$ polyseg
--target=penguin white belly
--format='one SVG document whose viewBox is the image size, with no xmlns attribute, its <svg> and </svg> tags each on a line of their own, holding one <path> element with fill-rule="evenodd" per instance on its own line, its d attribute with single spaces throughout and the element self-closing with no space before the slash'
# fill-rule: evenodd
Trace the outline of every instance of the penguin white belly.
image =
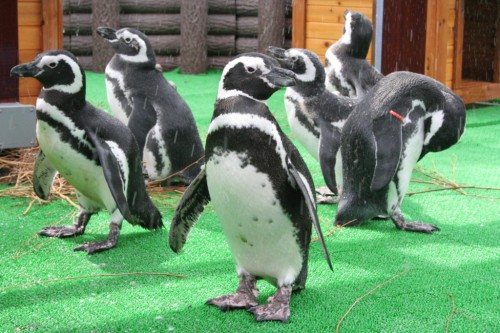
<svg viewBox="0 0 500 333">
<path fill-rule="evenodd" d="M 153 180 L 161 179 L 171 174 L 172 170 L 172 164 L 168 155 L 166 144 L 161 134 L 162 132 L 161 128 L 158 123 L 149 131 L 143 151 L 143 157 L 145 168 L 149 178 Z M 157 152 L 150 149 L 148 149 L 154 147 Z M 161 162 L 161 164 L 157 163 L 158 158 Z M 159 156 L 155 155 L 159 153 Z"/>
<path fill-rule="evenodd" d="M 109 105 L 114 116 L 126 125 L 128 125 L 129 117 L 125 111 L 126 105 L 129 102 L 125 100 L 122 101 L 115 93 L 116 84 L 113 80 L 116 80 L 120 90 L 122 91 L 125 98 L 126 98 L 124 82 L 123 76 L 120 72 L 113 69 L 108 65 L 105 70 L 105 74 L 111 78 L 112 80 L 106 79 L 106 88 L 108 100 Z"/>
<path fill-rule="evenodd" d="M 290 88 L 285 95 L 285 105 L 289 126 L 291 130 L 294 135 L 299 141 L 318 162 L 319 160 L 319 137 L 315 136 L 311 131 L 300 122 L 297 116 L 298 112 L 299 113 L 303 111 L 299 110 L 301 97 L 294 92 L 289 92 Z"/>
<path fill-rule="evenodd" d="M 388 209 L 388 213 L 392 213 L 396 207 L 399 207 L 408 189 L 413 170 L 418 160 L 422 150 L 424 139 L 424 122 L 423 118 L 418 120 L 416 127 L 412 134 L 409 136 L 404 145 L 397 173 L 398 182 L 397 185 L 392 180 L 389 186 L 388 203 L 387 205 Z"/>
<path fill-rule="evenodd" d="M 105 208 L 112 211 L 116 205 L 105 179 L 102 167 L 89 160 L 83 155 L 71 147 L 71 145 L 63 140 L 59 132 L 45 122 L 38 119 L 36 131 L 39 144 L 44 153 L 54 167 L 75 189 L 93 202 L 100 208 Z"/>
<path fill-rule="evenodd" d="M 211 200 L 221 224 L 231 251 L 235 259 L 239 274 L 245 272 L 253 275 L 262 277 L 279 286 L 292 284 L 296 279 L 302 268 L 302 254 L 292 222 L 281 206 L 268 175 L 258 171 L 253 165 L 249 164 L 245 154 L 225 151 L 222 155 L 215 155 L 206 162 L 207 182 Z"/>
</svg>

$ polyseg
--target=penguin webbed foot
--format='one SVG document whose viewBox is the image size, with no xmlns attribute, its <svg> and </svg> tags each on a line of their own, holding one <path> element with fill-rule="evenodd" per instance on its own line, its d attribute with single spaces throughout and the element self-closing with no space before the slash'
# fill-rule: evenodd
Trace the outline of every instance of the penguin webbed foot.
<svg viewBox="0 0 500 333">
<path fill-rule="evenodd" d="M 391 219 L 399 230 L 409 231 L 416 232 L 431 233 L 435 231 L 439 231 L 440 228 L 431 224 L 424 223 L 417 221 L 406 222 L 402 214 L 396 213 L 391 216 Z"/>
<path fill-rule="evenodd" d="M 225 311 L 236 309 L 248 309 L 254 307 L 258 305 L 257 298 L 259 292 L 256 286 L 256 280 L 253 278 L 241 278 L 237 291 L 235 293 L 219 296 L 209 300 L 204 304 L 213 305 L 219 308 L 220 310 Z"/>
<path fill-rule="evenodd" d="M 337 204 L 339 201 L 339 196 L 335 197 L 335 193 L 332 192 L 328 187 L 324 186 L 322 187 L 316 188 L 316 203 L 319 204 Z"/>
<path fill-rule="evenodd" d="M 278 321 L 287 322 L 289 318 L 290 314 L 290 299 L 292 291 L 292 286 L 283 286 L 278 289 L 275 295 L 268 299 L 268 304 L 253 307 L 248 310 L 253 313 L 255 317 L 256 321 Z"/>
<path fill-rule="evenodd" d="M 38 232 L 38 235 L 49 237 L 66 238 L 82 235 L 84 233 L 85 229 L 86 228 L 81 227 L 69 226 L 47 226 L 42 229 L 42 230 Z"/>
<path fill-rule="evenodd" d="M 105 251 L 110 249 L 116 247 L 120 231 L 120 226 L 112 223 L 110 226 L 110 232 L 107 239 L 103 241 L 91 242 L 86 243 L 78 246 L 73 249 L 75 251 L 83 251 L 88 253 L 89 255 L 92 254 Z"/>
</svg>

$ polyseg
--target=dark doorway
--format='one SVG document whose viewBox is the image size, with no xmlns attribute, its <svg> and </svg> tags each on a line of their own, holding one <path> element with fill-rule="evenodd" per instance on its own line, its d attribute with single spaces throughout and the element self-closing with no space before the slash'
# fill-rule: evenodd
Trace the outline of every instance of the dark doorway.
<svg viewBox="0 0 500 333">
<path fill-rule="evenodd" d="M 500 0 L 492 0 L 476 1 L 466 0 L 464 4 L 464 25 L 463 48 L 462 79 L 467 80 L 494 82 L 498 82 L 498 72 L 498 53 L 500 49 L 498 44 L 500 31 Z"/>
<path fill-rule="evenodd" d="M 18 29 L 17 0 L 2 0 L 2 17 L 0 20 L 0 96 L 0 102 L 10 102 L 17 101 L 19 97 L 18 79 L 10 77 L 10 69 L 18 63 Z"/>
<path fill-rule="evenodd" d="M 427 0 L 409 0 L 405 1 L 397 0 L 385 0 L 384 5 L 383 28 L 382 57 L 382 73 L 385 75 L 395 71 L 410 71 L 418 73 L 424 73 L 425 67 L 425 50 L 426 34 L 427 12 Z"/>
</svg>

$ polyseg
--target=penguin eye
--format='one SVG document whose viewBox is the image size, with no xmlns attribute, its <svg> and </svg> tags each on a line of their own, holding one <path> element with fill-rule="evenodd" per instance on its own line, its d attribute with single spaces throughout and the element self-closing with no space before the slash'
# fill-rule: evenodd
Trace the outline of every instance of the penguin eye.
<svg viewBox="0 0 500 333">
<path fill-rule="evenodd" d="M 294 63 L 295 62 L 298 60 L 298 56 L 292 56 L 291 59 Z"/>
<path fill-rule="evenodd" d="M 52 62 L 48 64 L 48 67 L 52 68 L 52 69 L 56 67 L 57 67 L 57 63 L 56 62 Z"/>
<path fill-rule="evenodd" d="M 253 67 L 247 67 L 245 68 L 248 73 L 252 73 L 255 72 L 256 69 Z"/>
<path fill-rule="evenodd" d="M 127 43 L 130 43 L 132 39 L 128 37 L 123 40 Z"/>
</svg>

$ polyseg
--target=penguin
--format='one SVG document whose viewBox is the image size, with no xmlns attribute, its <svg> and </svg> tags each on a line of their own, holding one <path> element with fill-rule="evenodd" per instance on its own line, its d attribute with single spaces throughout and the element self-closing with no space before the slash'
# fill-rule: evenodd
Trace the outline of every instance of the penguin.
<svg viewBox="0 0 500 333">
<path fill-rule="evenodd" d="M 231 60 L 225 67 L 222 74 L 212 120 L 209 127 L 206 143 L 206 158 L 205 167 L 184 193 L 174 214 L 169 233 L 169 242 L 173 252 L 179 252 L 185 244 L 188 233 L 210 200 L 220 221 L 228 244 L 233 256 L 240 281 L 236 293 L 212 298 L 206 304 L 213 305 L 224 311 L 232 309 L 245 308 L 254 314 L 256 321 L 276 320 L 286 322 L 290 315 L 289 303 L 292 291 L 299 291 L 305 287 L 312 224 L 316 227 L 329 267 L 333 270 L 320 228 L 316 212 L 314 185 L 306 165 L 296 148 L 282 131 L 266 105 L 266 100 L 281 87 L 294 85 L 294 73 L 281 68 L 275 59 L 260 53 L 244 53 Z M 278 288 L 274 296 L 270 297 L 267 304 L 258 305 L 256 282 L 263 278 Z"/>
<path fill-rule="evenodd" d="M 157 66 L 154 51 L 147 36 L 138 30 L 130 28 L 123 28 L 117 31 L 107 27 L 99 27 L 96 32 L 110 43 L 116 53 L 110 61 L 105 69 L 107 93 L 109 104 L 114 115 L 129 127 L 133 132 L 143 156 L 146 171 L 149 178 L 153 180 L 159 180 L 167 177 L 176 179 L 187 184 L 199 173 L 204 157 L 203 145 L 190 108 L 178 93 L 173 85 L 166 81 Z"/>
<path fill-rule="evenodd" d="M 66 179 L 75 189 L 80 208 L 72 226 L 47 226 L 38 233 L 43 236 L 64 238 L 82 235 L 91 217 L 104 208 L 110 213 L 110 231 L 106 240 L 86 243 L 73 249 L 77 251 L 84 251 L 90 254 L 107 250 L 116 247 L 123 219 L 150 230 L 156 230 L 163 226 L 161 215 L 147 194 L 142 174 L 140 155 L 137 144 L 131 131 L 122 123 L 112 116 L 88 103 L 85 99 L 86 88 L 84 72 L 72 53 L 62 50 L 52 50 L 40 54 L 31 62 L 15 66 L 11 70 L 11 76 L 24 77 L 32 77 L 40 81 L 43 86 L 36 102 L 36 113 L 37 119 L 36 134 L 40 150 L 35 162 L 33 177 L 34 192 L 42 199 L 48 198 L 53 180 L 57 173 Z"/>
<path fill-rule="evenodd" d="M 340 135 L 345 121 L 358 102 L 354 99 L 337 95 L 327 90 L 325 86 L 325 71 L 320 59 L 314 52 L 304 49 L 294 48 L 286 50 L 270 46 L 268 53 L 280 62 L 281 67 L 294 71 L 296 78 L 296 85 L 287 88 L 285 95 L 285 105 L 288 121 L 292 132 L 314 158 L 319 161 L 325 182 L 329 190 L 337 195 L 342 182 L 342 171 L 340 153 Z M 330 203 L 335 202 L 330 196 L 320 195 L 317 203 Z"/>
<path fill-rule="evenodd" d="M 325 56 L 326 79 L 325 83 L 328 90 L 335 93 L 353 98 L 360 98 L 384 76 L 381 73 L 367 62 L 366 58 L 370 45 L 372 37 L 372 25 L 368 17 L 362 13 L 346 10 L 344 14 L 345 20 L 342 37 L 327 49 Z"/>
<path fill-rule="evenodd" d="M 334 224 L 352 226 L 381 215 L 389 216 L 398 229 L 402 230 L 429 233 L 439 230 L 437 226 L 420 222 L 406 222 L 400 208 L 407 190 L 415 163 L 425 155 L 427 141 L 429 151 L 439 151 L 449 147 L 458 142 L 464 131 L 465 123 L 465 106 L 459 97 L 450 91 L 444 92 L 440 83 L 426 76 L 409 72 L 395 72 L 386 76 L 378 82 L 357 105 L 345 123 L 341 138 L 341 151 L 343 163 L 343 187 Z M 435 117 L 442 119 L 439 136 L 435 127 L 426 125 L 426 121 Z M 447 117 L 442 117 L 443 111 L 447 106 Z M 450 109 L 451 101 L 455 102 L 455 109 Z"/>
</svg>

